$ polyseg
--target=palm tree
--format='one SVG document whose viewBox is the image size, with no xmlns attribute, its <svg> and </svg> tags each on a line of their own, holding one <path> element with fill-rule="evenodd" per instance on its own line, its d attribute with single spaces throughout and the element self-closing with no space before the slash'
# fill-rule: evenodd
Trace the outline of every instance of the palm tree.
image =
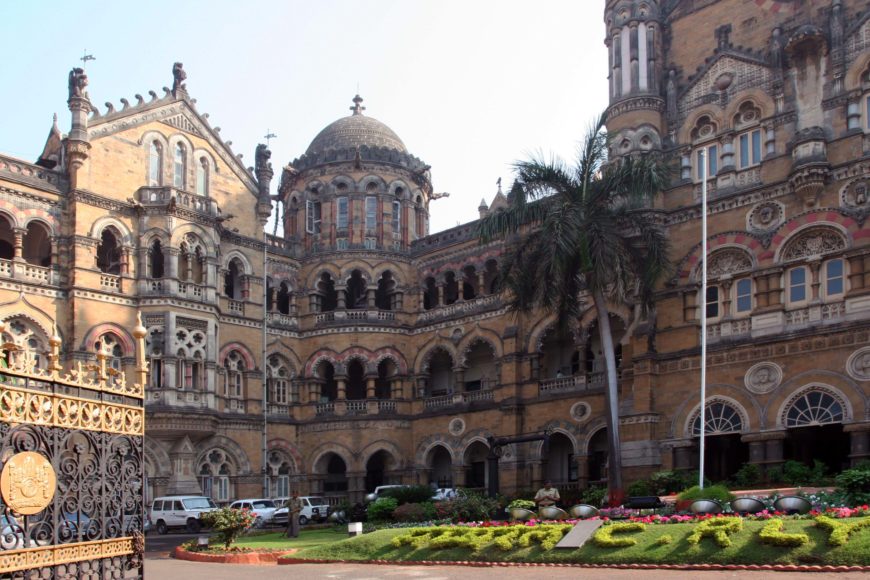
<svg viewBox="0 0 870 580">
<path fill-rule="evenodd" d="M 619 505 L 624 497 L 620 448 L 616 360 L 609 316 L 609 305 L 638 299 L 645 309 L 650 305 L 654 285 L 669 268 L 667 239 L 663 229 L 649 210 L 652 200 L 665 184 L 667 170 L 662 161 L 649 154 L 608 161 L 608 143 L 603 114 L 592 126 L 581 144 L 576 166 L 570 168 L 556 158 L 546 161 L 538 157 L 515 163 L 516 180 L 510 191 L 507 207 L 483 218 L 478 225 L 478 235 L 482 243 L 506 239 L 508 246 L 500 273 L 503 287 L 508 291 L 510 307 L 516 311 L 528 311 L 536 307 L 557 315 L 560 331 L 578 320 L 584 308 L 581 292 L 586 291 L 591 295 L 596 311 L 606 368 L 607 388 L 605 394 L 609 450 L 608 491 L 612 505 Z"/>
</svg>

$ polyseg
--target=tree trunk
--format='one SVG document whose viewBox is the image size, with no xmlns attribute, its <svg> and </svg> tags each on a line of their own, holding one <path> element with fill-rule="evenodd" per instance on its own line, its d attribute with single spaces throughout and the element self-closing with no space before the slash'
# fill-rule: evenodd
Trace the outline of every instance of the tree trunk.
<svg viewBox="0 0 870 580">
<path fill-rule="evenodd" d="M 614 507 L 623 504 L 624 494 L 622 472 L 618 409 L 619 405 L 618 394 L 618 381 L 615 352 L 606 299 L 600 290 L 596 290 L 592 293 L 598 319 L 598 325 L 602 348 L 606 364 L 606 379 L 607 385 L 605 396 L 609 451 L 608 456 L 608 488 L 609 504 Z"/>
</svg>

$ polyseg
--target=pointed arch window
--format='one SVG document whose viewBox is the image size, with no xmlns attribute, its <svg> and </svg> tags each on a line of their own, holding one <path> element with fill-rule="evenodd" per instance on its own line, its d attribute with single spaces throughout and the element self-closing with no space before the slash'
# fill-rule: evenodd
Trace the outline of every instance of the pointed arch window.
<svg viewBox="0 0 870 580">
<path fill-rule="evenodd" d="M 149 159 L 148 186 L 160 186 L 162 183 L 161 175 L 162 157 L 162 149 L 160 145 L 157 141 L 152 141 L 149 151 Z"/>
<path fill-rule="evenodd" d="M 149 273 L 151 278 L 156 279 L 161 279 L 164 275 L 164 257 L 161 244 L 159 240 L 154 240 L 154 241 L 149 248 L 148 258 L 149 262 Z"/>
<path fill-rule="evenodd" d="M 224 395 L 228 397 L 239 398 L 243 396 L 244 390 L 244 373 L 246 370 L 244 359 L 238 351 L 233 350 L 228 354 L 224 363 L 225 371 L 225 376 Z"/>
<path fill-rule="evenodd" d="M 120 275 L 121 271 L 121 250 L 117 235 L 109 229 L 104 229 L 101 235 L 101 240 L 97 248 L 96 264 L 98 269 L 104 273 L 116 275 Z"/>
<path fill-rule="evenodd" d="M 186 157 L 184 147 L 181 143 L 177 143 L 174 150 L 173 175 L 173 184 L 176 189 L 185 189 L 185 183 Z"/>
</svg>

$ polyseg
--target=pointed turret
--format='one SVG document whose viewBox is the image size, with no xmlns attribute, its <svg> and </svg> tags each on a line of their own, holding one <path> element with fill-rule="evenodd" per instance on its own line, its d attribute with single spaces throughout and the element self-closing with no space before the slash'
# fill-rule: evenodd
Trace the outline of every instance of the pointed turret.
<svg viewBox="0 0 870 580">
<path fill-rule="evenodd" d="M 63 136 L 57 124 L 57 114 L 53 115 L 53 123 L 42 152 L 37 160 L 36 164 L 45 168 L 52 169 L 62 164 L 63 150 L 63 144 L 62 142 Z"/>
<path fill-rule="evenodd" d="M 71 113 L 71 129 L 66 144 L 68 165 L 71 186 L 74 190 L 77 185 L 77 172 L 87 160 L 90 148 L 88 133 L 88 115 L 93 108 L 90 102 L 86 89 L 88 82 L 87 76 L 82 68 L 74 68 L 69 72 L 68 87 L 69 91 L 68 106 Z"/>
<path fill-rule="evenodd" d="M 270 162 L 271 152 L 265 144 L 258 144 L 255 153 L 255 173 L 258 187 L 257 216 L 261 224 L 265 225 L 271 215 L 272 207 L 270 192 L 270 186 L 274 173 Z"/>
</svg>

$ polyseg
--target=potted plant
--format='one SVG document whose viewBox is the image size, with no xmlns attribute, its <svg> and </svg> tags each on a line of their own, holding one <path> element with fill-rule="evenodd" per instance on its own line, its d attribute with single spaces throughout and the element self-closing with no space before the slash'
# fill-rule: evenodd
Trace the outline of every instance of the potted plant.
<svg viewBox="0 0 870 580">
<path fill-rule="evenodd" d="M 513 520 L 519 520 L 524 521 L 529 519 L 535 515 L 533 510 L 536 508 L 534 501 L 521 499 L 514 499 L 507 507 L 507 511 Z"/>
<path fill-rule="evenodd" d="M 726 487 L 722 485 L 705 486 L 703 489 L 698 486 L 691 487 L 683 491 L 677 496 L 676 511 L 687 511 L 694 502 L 698 500 L 712 500 L 721 504 L 727 503 L 734 499 L 734 495 L 730 493 Z"/>
</svg>

